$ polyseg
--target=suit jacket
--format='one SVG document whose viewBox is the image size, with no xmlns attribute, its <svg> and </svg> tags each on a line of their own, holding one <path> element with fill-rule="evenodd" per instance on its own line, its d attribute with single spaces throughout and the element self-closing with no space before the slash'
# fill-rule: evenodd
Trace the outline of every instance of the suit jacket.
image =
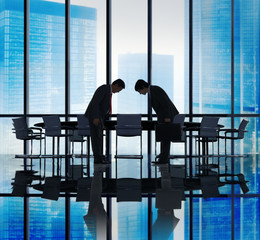
<svg viewBox="0 0 260 240">
<path fill-rule="evenodd" d="M 110 105 L 110 96 L 112 92 L 111 91 L 111 86 L 109 85 L 103 85 L 98 88 L 97 89 L 94 94 L 86 110 L 85 115 L 89 120 L 90 121 L 91 121 L 95 118 L 98 118 L 102 120 L 106 119 L 104 118 L 109 115 Z"/>
<path fill-rule="evenodd" d="M 152 86 L 151 84 L 150 89 L 150 91 L 151 105 L 155 112 L 156 112 L 158 120 L 158 122 L 163 123 L 165 118 L 170 118 L 172 121 L 174 117 L 174 116 L 178 114 L 179 113 L 177 109 L 168 96 L 164 90 L 158 86 Z"/>
</svg>

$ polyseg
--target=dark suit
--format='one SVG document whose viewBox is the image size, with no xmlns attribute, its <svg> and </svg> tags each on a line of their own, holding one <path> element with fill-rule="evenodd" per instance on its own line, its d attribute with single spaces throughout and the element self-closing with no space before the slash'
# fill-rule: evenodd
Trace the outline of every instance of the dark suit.
<svg viewBox="0 0 260 240">
<path fill-rule="evenodd" d="M 151 105 L 155 112 L 156 112 L 158 120 L 159 123 L 163 123 L 165 122 L 164 118 L 169 118 L 172 122 L 175 115 L 179 113 L 177 109 L 168 96 L 164 90 L 158 86 L 152 86 L 151 84 L 150 89 L 150 95 Z M 169 158 L 170 150 L 170 142 L 161 142 L 161 152 L 159 161 L 167 163 Z"/>
<path fill-rule="evenodd" d="M 95 92 L 89 104 L 85 113 L 85 116 L 88 118 L 90 126 L 91 138 L 92 148 L 94 156 L 94 161 L 97 162 L 102 161 L 103 151 L 103 123 L 105 119 L 105 118 L 109 116 L 110 106 L 110 98 L 112 93 L 111 90 L 111 86 L 109 85 L 101 85 Z M 97 126 L 93 124 L 93 120 L 97 117 L 100 121 L 100 124 Z"/>
</svg>

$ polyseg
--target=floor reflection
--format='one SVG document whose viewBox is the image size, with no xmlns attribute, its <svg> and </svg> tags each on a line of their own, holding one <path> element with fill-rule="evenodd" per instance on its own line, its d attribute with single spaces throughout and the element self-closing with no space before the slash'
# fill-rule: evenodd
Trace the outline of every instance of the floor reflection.
<svg viewBox="0 0 260 240">
<path fill-rule="evenodd" d="M 252 155 L 247 158 L 233 159 L 235 163 L 239 161 L 234 170 L 239 173 L 233 175 L 222 174 L 226 172 L 226 166 L 225 159 L 219 159 L 220 164 L 215 171 L 203 168 L 198 171 L 202 174 L 195 174 L 198 170 L 191 171 L 194 175 L 189 174 L 190 168 L 184 165 L 181 159 L 172 160 L 170 164 L 151 164 L 152 171 L 151 178 L 137 178 L 135 173 L 140 171 L 138 165 L 128 170 L 134 173 L 132 178 L 131 176 L 116 178 L 112 171 L 116 164 L 113 160 L 111 164 L 93 164 L 93 158 L 86 162 L 86 159 L 47 158 L 41 159 L 25 159 L 24 162 L 27 163 L 27 168 L 21 167 L 16 172 L 12 184 L 12 195 L 23 197 L 31 193 L 40 193 L 43 199 L 56 200 L 63 194 L 69 194 L 69 196 L 76 197 L 76 202 L 89 202 L 88 210 L 82 215 L 85 225 L 93 239 L 105 239 L 111 217 L 108 213 L 101 199 L 106 197 L 117 200 L 112 206 L 112 212 L 115 207 L 115 204 L 126 203 L 138 202 L 142 203 L 144 199 L 154 199 L 154 203 L 152 208 L 154 212 L 153 219 L 151 226 L 151 232 L 153 239 L 168 239 L 172 234 L 174 230 L 183 219 L 176 217 L 175 212 L 181 210 L 184 218 L 184 206 L 191 191 L 204 199 L 208 199 L 227 196 L 231 192 L 220 193 L 221 188 L 225 188 L 228 185 L 239 186 L 239 194 L 243 194 L 250 193 L 251 189 L 256 190 L 248 180 L 252 180 L 255 171 L 259 178 L 259 163 L 250 168 L 252 172 L 247 169 L 241 167 L 241 162 L 245 165 L 252 161 L 258 163 L 259 155 Z M 124 211 L 124 208 L 118 208 L 118 211 Z M 194 159 L 195 167 L 198 160 Z M 121 221 L 118 225 L 123 224 Z M 118 220 L 120 213 L 118 213 Z"/>
</svg>

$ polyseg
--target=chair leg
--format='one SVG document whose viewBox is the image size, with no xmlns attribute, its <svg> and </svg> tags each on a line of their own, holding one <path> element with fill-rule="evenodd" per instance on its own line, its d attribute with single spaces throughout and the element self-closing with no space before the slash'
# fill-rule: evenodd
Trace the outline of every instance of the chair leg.
<svg viewBox="0 0 260 240">
<path fill-rule="evenodd" d="M 116 134 L 116 156 L 117 158 L 118 150 L 117 151 L 118 144 L 118 138 L 117 140 L 118 136 Z"/>
<path fill-rule="evenodd" d="M 83 139 L 81 142 L 81 156 L 83 156 Z"/>
<path fill-rule="evenodd" d="M 116 180 L 117 178 L 117 156 L 115 159 L 115 163 L 116 173 Z"/>
<path fill-rule="evenodd" d="M 40 157 L 42 154 L 41 155 L 42 152 L 42 138 L 40 138 Z"/>
<path fill-rule="evenodd" d="M 44 155 L 46 155 L 46 140 L 47 138 L 45 136 L 44 143 Z"/>
<path fill-rule="evenodd" d="M 187 148 L 186 139 L 185 137 L 184 150 L 184 157 L 185 163 L 184 161 L 185 173 L 185 180 L 187 176 L 187 169 L 188 171 L 187 166 Z"/>
<path fill-rule="evenodd" d="M 140 159 L 140 176 L 142 180 L 142 159 Z"/>
<path fill-rule="evenodd" d="M 33 150 L 33 140 L 31 138 L 31 156 L 33 152 L 32 148 Z"/>
<path fill-rule="evenodd" d="M 57 155 L 59 156 L 60 152 L 60 148 L 59 150 L 60 146 L 60 137 L 57 137 Z"/>
<path fill-rule="evenodd" d="M 140 176 L 142 180 L 142 157 L 143 159 L 142 152 L 142 133 L 140 136 Z"/>
<path fill-rule="evenodd" d="M 140 137 L 140 155 L 142 158 L 142 134 Z"/>
</svg>

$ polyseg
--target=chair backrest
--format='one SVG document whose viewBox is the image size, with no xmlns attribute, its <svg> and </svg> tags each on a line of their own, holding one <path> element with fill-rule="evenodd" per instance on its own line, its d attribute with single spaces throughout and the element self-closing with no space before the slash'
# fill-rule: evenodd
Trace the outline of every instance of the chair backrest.
<svg viewBox="0 0 260 240">
<path fill-rule="evenodd" d="M 117 125 L 121 125 L 119 126 L 126 125 L 137 125 L 141 126 L 141 114 L 118 114 L 117 117 Z"/>
<path fill-rule="evenodd" d="M 90 136 L 90 129 L 89 122 L 85 115 L 77 115 L 78 127 L 78 135 L 83 136 Z"/>
<path fill-rule="evenodd" d="M 117 117 L 116 134 L 119 136 L 139 136 L 142 134 L 141 115 L 142 114 L 118 114 Z"/>
<path fill-rule="evenodd" d="M 173 123 L 177 123 L 180 124 L 181 128 L 181 140 L 184 141 L 185 141 L 186 136 L 186 132 L 184 130 L 185 126 L 184 128 L 184 123 L 186 115 L 187 114 L 179 114 L 175 115 L 175 116 L 173 120 Z"/>
<path fill-rule="evenodd" d="M 245 119 L 243 119 L 240 124 L 238 130 L 238 137 L 236 138 L 241 139 L 245 138 L 244 137 L 244 135 L 245 129 L 249 121 Z"/>
<path fill-rule="evenodd" d="M 173 122 L 173 123 L 177 123 L 181 124 L 181 128 L 182 127 L 184 126 L 184 122 L 186 115 L 184 114 L 178 114 L 174 117 Z"/>
<path fill-rule="evenodd" d="M 218 131 L 217 125 L 219 120 L 219 117 L 210 117 L 204 116 L 206 117 L 203 117 L 201 122 L 200 129 L 200 137 L 212 138 L 217 137 Z"/>
<path fill-rule="evenodd" d="M 54 115 L 52 116 L 43 116 L 44 125 L 45 131 L 45 135 L 48 136 L 60 136 L 61 134 L 61 126 L 60 119 L 58 115 Z"/>
<path fill-rule="evenodd" d="M 15 129 L 16 138 L 19 139 L 24 140 L 28 138 L 29 131 L 28 126 L 26 120 L 26 118 L 22 117 L 20 118 L 12 119 L 13 123 L 13 125 Z"/>
</svg>

